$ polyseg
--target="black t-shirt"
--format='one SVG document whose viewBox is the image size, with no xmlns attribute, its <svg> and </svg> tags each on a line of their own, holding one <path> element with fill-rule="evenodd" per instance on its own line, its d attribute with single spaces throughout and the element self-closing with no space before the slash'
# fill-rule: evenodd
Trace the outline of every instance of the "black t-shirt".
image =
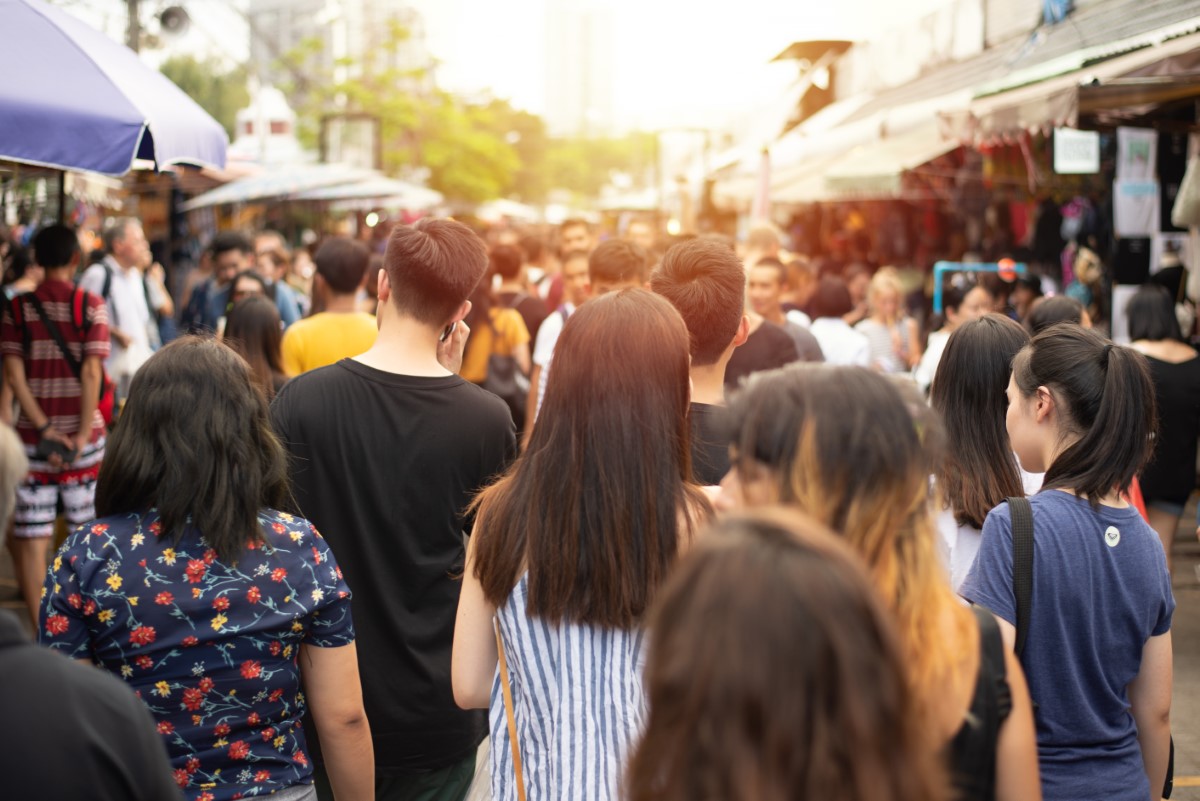
<svg viewBox="0 0 1200 801">
<path fill-rule="evenodd" d="M 184 795 L 175 782 L 164 742 L 148 709 L 123 682 L 99 668 L 87 666 L 35 645 L 26 636 L 17 618 L 7 611 L 0 612 L 0 717 L 10 727 L 0 751 L 1 797 L 15 799 L 94 799 L 98 801 L 182 801 Z"/>
<path fill-rule="evenodd" d="M 724 408 L 719 406 L 697 403 L 692 403 L 690 407 L 691 455 L 693 478 L 700 485 L 718 485 L 730 468 L 728 432 L 723 420 Z"/>
<path fill-rule="evenodd" d="M 795 361 L 799 358 L 794 340 L 782 327 L 768 321 L 764 320 L 758 329 L 752 333 L 744 344 L 735 349 L 727 366 L 724 380 L 727 392 L 736 389 L 744 377 L 756 372 L 778 368 Z"/>
<path fill-rule="evenodd" d="M 526 293 L 503 292 L 498 294 L 498 305 L 508 308 L 515 308 L 522 317 L 530 334 L 531 347 L 536 340 L 538 329 L 548 315 L 546 305 L 540 298 Z"/>
<path fill-rule="evenodd" d="M 443 768 L 469 755 L 486 733 L 486 713 L 461 711 L 453 701 L 450 677 L 451 648 L 464 559 L 464 511 L 474 493 L 505 468 L 515 453 L 515 433 L 509 411 L 502 400 L 457 376 L 417 377 L 388 373 L 345 359 L 292 379 L 274 399 L 272 414 L 276 429 L 292 457 L 292 485 L 299 513 L 312 522 L 327 540 L 350 587 L 365 708 L 371 725 L 377 773 L 384 776 Z M 307 726 L 314 753 L 319 748 Z"/>
</svg>

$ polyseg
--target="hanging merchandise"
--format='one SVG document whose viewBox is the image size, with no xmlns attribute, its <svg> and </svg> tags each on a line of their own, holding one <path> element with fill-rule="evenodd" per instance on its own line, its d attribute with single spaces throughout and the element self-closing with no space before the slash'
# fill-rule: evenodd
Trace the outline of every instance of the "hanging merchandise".
<svg viewBox="0 0 1200 801">
<path fill-rule="evenodd" d="M 1151 182 L 1157 179 L 1156 163 L 1158 148 L 1158 132 L 1152 129 L 1120 127 L 1117 130 L 1118 153 L 1115 178 L 1119 181 L 1142 182 Z"/>
<path fill-rule="evenodd" d="M 1187 168 L 1177 194 L 1171 216 L 1171 223 L 1180 228 L 1186 228 L 1194 226 L 1200 226 L 1200 158 L 1194 156 L 1188 160 Z"/>
<path fill-rule="evenodd" d="M 1160 198 L 1158 181 L 1117 179 L 1113 184 L 1114 224 L 1114 234 L 1119 237 L 1149 237 L 1157 234 L 1160 220 L 1159 208 Z"/>
</svg>

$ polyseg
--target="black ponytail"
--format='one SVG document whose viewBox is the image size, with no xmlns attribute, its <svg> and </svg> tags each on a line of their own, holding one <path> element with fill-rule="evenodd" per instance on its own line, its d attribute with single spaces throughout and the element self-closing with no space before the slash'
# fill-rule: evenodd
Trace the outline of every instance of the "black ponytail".
<svg viewBox="0 0 1200 801">
<path fill-rule="evenodd" d="M 1145 357 L 1132 349 L 1115 345 L 1093 332 L 1071 324 L 1059 324 L 1039 333 L 1014 361 L 1013 378 L 1022 395 L 1029 397 L 1042 385 L 1053 391 L 1062 410 L 1064 431 L 1079 438 L 1059 455 L 1046 472 L 1043 488 L 1070 490 L 1088 499 L 1094 508 L 1114 489 L 1124 493 L 1151 456 L 1157 424 L 1153 383 Z"/>
</svg>

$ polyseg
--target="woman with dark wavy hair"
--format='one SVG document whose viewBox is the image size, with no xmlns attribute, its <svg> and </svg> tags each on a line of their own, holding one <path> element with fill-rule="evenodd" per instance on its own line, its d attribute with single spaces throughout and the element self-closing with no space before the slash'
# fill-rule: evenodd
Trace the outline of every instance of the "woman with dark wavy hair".
<svg viewBox="0 0 1200 801">
<path fill-rule="evenodd" d="M 518 752 L 524 765 L 523 781 L 529 798 L 616 799 L 620 794 L 622 766 L 646 712 L 640 673 L 643 617 L 679 552 L 686 548 L 696 524 L 708 516 L 709 504 L 699 487 L 689 482 L 689 337 L 680 314 L 664 299 L 642 289 L 627 289 L 590 300 L 571 315 L 558 342 L 543 407 L 527 450 L 509 471 L 475 500 L 476 524 L 469 548 L 454 637 L 452 677 L 455 700 L 464 708 L 490 707 L 493 792 L 497 801 L 517 799 L 513 749 L 499 688 L 504 678 L 510 682 Z M 498 635 L 507 656 L 507 672 L 498 671 Z"/>
<path fill-rule="evenodd" d="M 281 351 L 282 339 L 282 322 L 275 303 L 264 296 L 250 295 L 233 304 L 227 317 L 222 339 L 249 363 L 252 380 L 264 393 L 269 402 L 288 380 L 283 368 Z"/>
<path fill-rule="evenodd" d="M 941 801 L 950 797 L 946 771 L 920 727 L 894 625 L 857 558 L 824 527 L 795 512 L 776 510 L 730 518 L 714 526 L 674 571 L 657 598 L 649 618 L 650 645 L 645 678 L 650 709 L 646 732 L 628 768 L 629 801 L 789 801 L 793 799 L 838 799 L 842 801 Z"/>
<path fill-rule="evenodd" d="M 866 563 L 874 584 L 892 613 L 902 644 L 907 678 L 917 701 L 915 709 L 921 727 L 936 747 L 944 748 L 959 797 L 965 801 L 1036 801 L 1040 798 L 1031 703 L 1018 662 L 1003 646 L 1000 630 L 990 613 L 965 606 L 950 587 L 935 547 L 936 534 L 929 480 L 942 434 L 939 421 L 913 390 L 907 396 L 898 384 L 867 369 L 824 365 L 789 368 L 759 375 L 731 403 L 733 466 L 721 488 L 736 502 L 751 506 L 781 503 L 797 508 L 842 535 Z"/>
<path fill-rule="evenodd" d="M 70 656 L 91 661 L 126 680 L 149 707 L 172 760 L 176 781 L 190 801 L 217 801 L 270 793 L 281 801 L 314 800 L 313 773 L 301 721 L 309 711 L 320 733 L 325 765 L 339 799 L 370 799 L 374 792 L 372 741 L 363 709 L 347 587 L 326 543 L 307 521 L 279 511 L 289 495 L 284 450 L 270 429 L 266 398 L 252 386 L 248 364 L 218 340 L 184 336 L 159 351 L 136 373 L 119 428 L 111 437 L 95 494 L 98 519 L 79 528 L 64 544 L 47 579 L 39 634 L 43 643 Z"/>
</svg>

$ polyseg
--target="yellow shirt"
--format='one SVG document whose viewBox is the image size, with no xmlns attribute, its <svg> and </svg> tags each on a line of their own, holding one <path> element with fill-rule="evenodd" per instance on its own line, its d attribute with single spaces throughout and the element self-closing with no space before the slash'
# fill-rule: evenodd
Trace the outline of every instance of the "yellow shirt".
<svg viewBox="0 0 1200 801">
<path fill-rule="evenodd" d="M 491 327 L 480 324 L 473 329 L 467 344 L 459 374 L 463 379 L 476 383 L 481 383 L 486 380 L 488 372 L 487 363 L 490 355 L 510 356 L 518 346 L 529 342 L 530 338 L 527 328 L 519 312 L 514 309 L 490 309 Z M 493 338 L 493 327 L 496 333 Z"/>
<path fill-rule="evenodd" d="M 340 313 L 323 312 L 301 320 L 291 325 L 284 333 L 281 349 L 284 370 L 290 376 L 296 376 L 313 369 L 335 363 L 343 358 L 357 356 L 371 348 L 375 341 L 377 333 L 376 317 L 364 312 Z"/>
</svg>

